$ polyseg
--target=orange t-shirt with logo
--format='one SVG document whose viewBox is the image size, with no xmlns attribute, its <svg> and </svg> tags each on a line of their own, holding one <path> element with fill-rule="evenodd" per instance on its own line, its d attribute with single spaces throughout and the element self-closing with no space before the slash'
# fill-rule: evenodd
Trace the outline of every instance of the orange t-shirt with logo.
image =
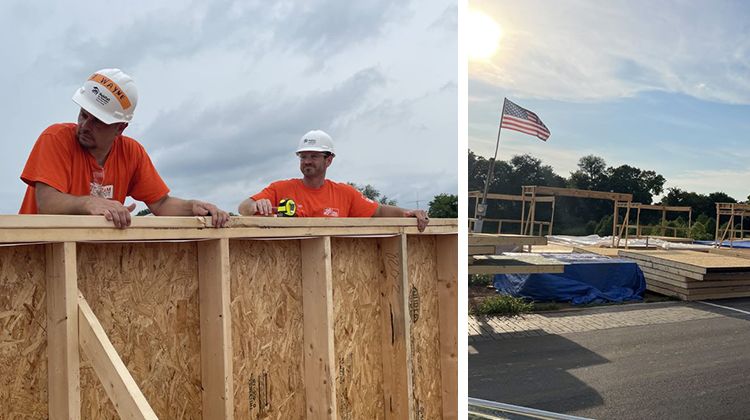
<svg viewBox="0 0 750 420">
<path fill-rule="evenodd" d="M 164 197 L 170 191 L 154 167 L 143 146 L 131 138 L 122 135 L 117 137 L 103 167 L 99 165 L 94 157 L 79 144 L 76 138 L 77 125 L 73 123 L 64 123 L 51 125 L 41 134 L 33 148 L 22 173 L 21 178 L 28 186 L 19 214 L 38 214 L 35 192 L 35 182 L 42 182 L 62 192 L 76 196 L 94 195 L 119 201 L 123 204 L 127 196 L 146 203 L 153 203 Z"/>
<path fill-rule="evenodd" d="M 277 206 L 282 199 L 292 199 L 296 205 L 296 217 L 372 217 L 380 204 L 367 198 L 352 186 L 327 180 L 321 188 L 316 189 L 305 186 L 301 179 L 290 179 L 274 182 L 259 193 L 252 196 L 252 200 L 269 199 L 273 205 Z"/>
</svg>

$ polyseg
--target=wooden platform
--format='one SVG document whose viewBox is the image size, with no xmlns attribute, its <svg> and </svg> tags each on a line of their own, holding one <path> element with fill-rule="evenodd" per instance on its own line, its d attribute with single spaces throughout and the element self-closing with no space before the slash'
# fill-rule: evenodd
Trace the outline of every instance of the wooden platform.
<svg viewBox="0 0 750 420">
<path fill-rule="evenodd" d="M 468 242 L 469 246 L 489 245 L 496 246 L 514 245 L 518 246 L 535 245 L 547 245 L 547 238 L 542 236 L 519 235 L 509 234 L 494 234 L 470 233 L 468 237 Z"/>
<path fill-rule="evenodd" d="M 563 273 L 565 265 L 558 261 L 540 256 L 541 255 L 526 253 L 505 253 L 501 255 L 479 256 L 470 257 L 469 274 L 514 274 L 537 273 Z"/>
<path fill-rule="evenodd" d="M 683 300 L 691 300 L 714 299 L 750 296 L 750 260 L 732 256 L 688 250 L 650 251 L 630 251 L 620 250 L 618 256 L 636 261 L 643 271 L 646 278 L 648 289 L 658 293 L 676 297 Z"/>
</svg>

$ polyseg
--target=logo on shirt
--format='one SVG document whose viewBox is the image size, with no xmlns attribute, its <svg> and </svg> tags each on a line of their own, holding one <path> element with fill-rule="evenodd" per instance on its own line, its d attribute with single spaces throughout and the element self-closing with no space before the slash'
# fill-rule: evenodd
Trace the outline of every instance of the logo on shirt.
<svg viewBox="0 0 750 420">
<path fill-rule="evenodd" d="M 337 208 L 325 208 L 323 211 L 324 218 L 325 217 L 338 217 L 339 215 L 339 209 Z"/>
<path fill-rule="evenodd" d="M 91 185 L 90 195 L 93 196 L 108 199 L 113 199 L 113 185 L 102 185 L 95 182 L 91 182 L 90 187 Z"/>
</svg>

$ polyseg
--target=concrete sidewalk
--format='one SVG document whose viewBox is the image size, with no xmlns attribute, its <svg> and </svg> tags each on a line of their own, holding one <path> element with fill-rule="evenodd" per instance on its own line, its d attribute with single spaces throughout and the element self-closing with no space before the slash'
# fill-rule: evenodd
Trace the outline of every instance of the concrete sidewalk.
<svg viewBox="0 0 750 420">
<path fill-rule="evenodd" d="M 705 306 L 696 303 L 676 302 L 646 303 L 607 306 L 528 314 L 511 318 L 492 316 L 469 316 L 468 323 L 469 343 L 490 340 L 499 340 L 517 337 L 539 336 L 550 334 L 562 334 L 628 327 L 670 323 L 713 318 L 722 316 L 714 312 L 707 311 Z"/>
</svg>

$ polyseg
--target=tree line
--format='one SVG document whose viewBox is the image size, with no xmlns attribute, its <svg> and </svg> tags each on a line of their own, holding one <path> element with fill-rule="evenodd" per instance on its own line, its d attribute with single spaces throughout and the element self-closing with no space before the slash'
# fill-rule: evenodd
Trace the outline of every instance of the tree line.
<svg viewBox="0 0 750 420">
<path fill-rule="evenodd" d="M 526 154 L 513 156 L 509 161 L 496 161 L 489 192 L 502 194 L 521 195 L 522 186 L 532 185 L 580 189 L 633 194 L 633 202 L 645 204 L 656 204 L 672 206 L 688 206 L 692 208 L 693 225 L 688 235 L 695 239 L 714 239 L 716 202 L 737 203 L 736 199 L 722 192 L 716 192 L 705 195 L 676 188 L 669 188 L 658 203 L 653 202 L 656 197 L 664 193 L 665 177 L 652 170 L 645 170 L 629 165 L 609 166 L 603 158 L 592 155 L 581 157 L 577 165 L 578 169 L 566 177 L 556 174 L 551 166 L 543 164 L 539 159 Z M 598 234 L 603 237 L 612 234 L 613 205 L 612 201 L 564 197 L 556 197 L 553 234 L 576 235 Z M 490 161 L 469 151 L 468 158 L 468 191 L 483 191 Z M 491 219 L 521 219 L 521 202 L 491 202 L 485 217 Z M 660 225 L 662 212 L 655 211 L 641 212 L 641 225 Z M 685 228 L 688 224 L 688 216 L 670 213 L 671 218 L 667 225 L 672 227 Z M 549 221 L 551 206 L 536 205 L 536 221 Z M 497 224 L 485 221 L 485 232 L 497 231 Z M 469 216 L 473 218 L 475 202 L 472 198 L 469 202 Z M 514 231 L 506 231 L 503 225 L 503 233 L 518 233 L 519 225 L 513 225 Z M 622 222 L 625 210 L 621 210 L 618 223 Z M 659 234 L 646 229 L 643 234 Z"/>
</svg>

